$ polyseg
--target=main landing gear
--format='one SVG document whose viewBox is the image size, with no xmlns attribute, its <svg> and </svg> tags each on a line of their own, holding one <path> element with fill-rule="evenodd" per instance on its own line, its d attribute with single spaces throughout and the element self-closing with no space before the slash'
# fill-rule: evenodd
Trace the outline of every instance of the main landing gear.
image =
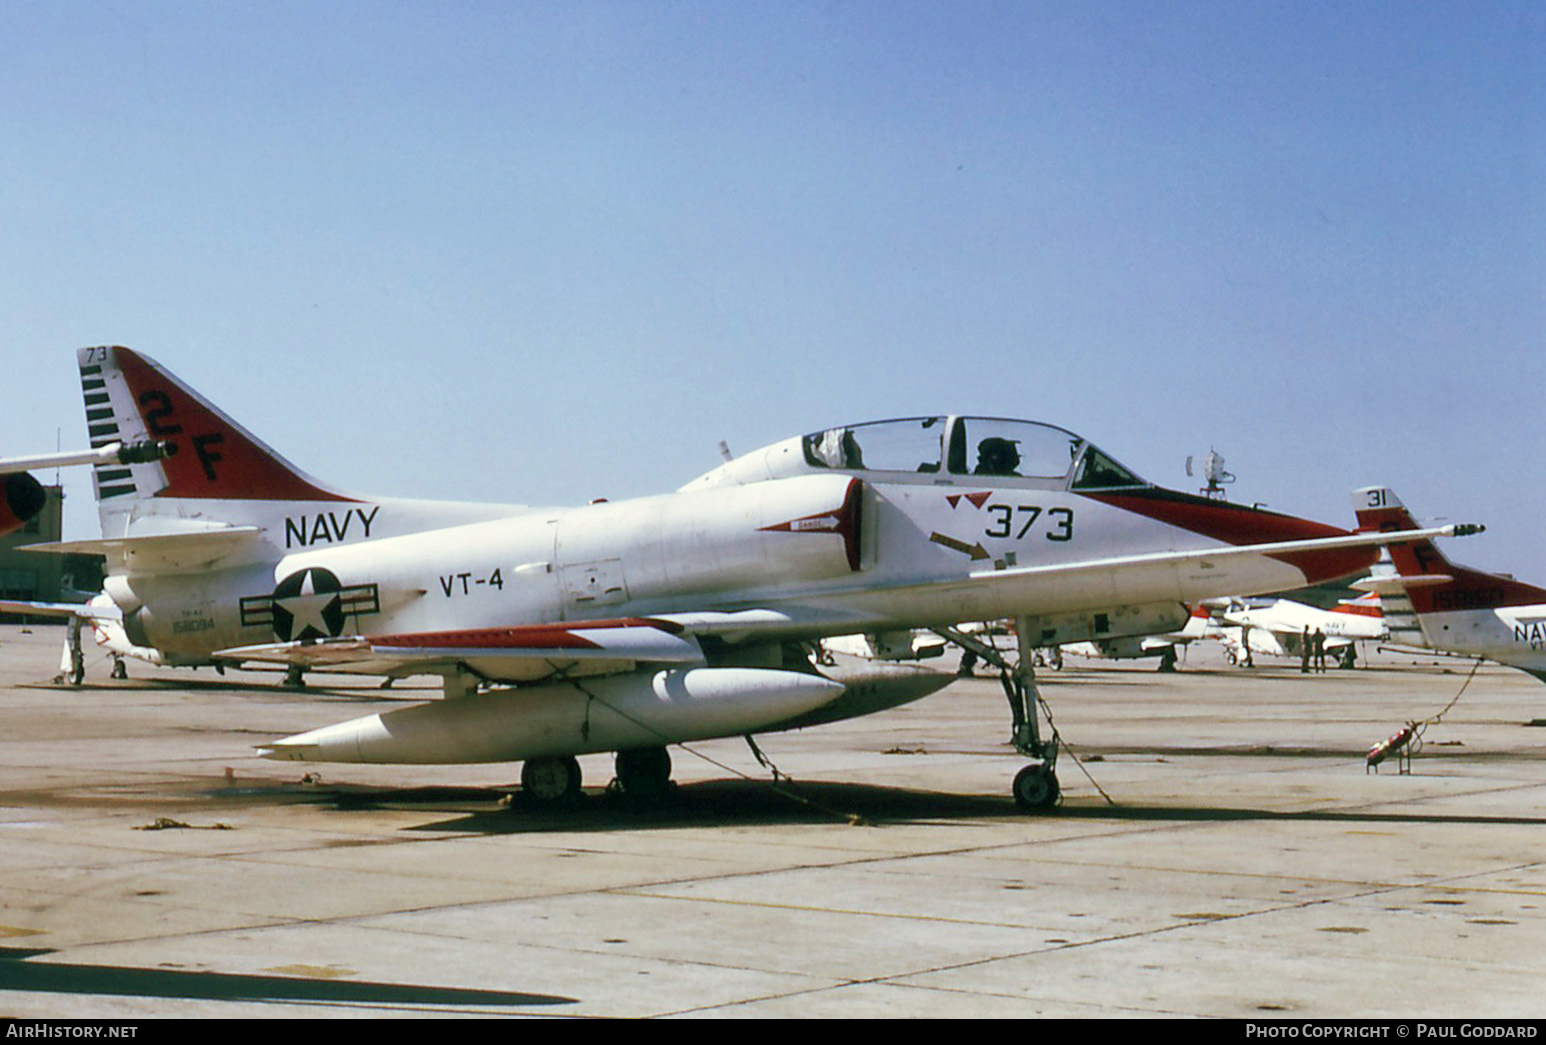
<svg viewBox="0 0 1546 1045">
<path fill-rule="evenodd" d="M 629 799 L 644 803 L 656 803 L 668 798 L 676 786 L 670 778 L 672 766 L 668 750 L 663 746 L 619 751 L 614 755 L 615 789 Z"/>
<path fill-rule="evenodd" d="M 1033 760 L 1018 772 L 1013 782 L 1012 793 L 1017 805 L 1028 811 L 1046 811 L 1056 806 L 1062 792 L 1055 772 L 1059 743 L 1055 729 L 1047 739 L 1042 738 L 1039 720 L 1040 699 L 1035 680 L 1035 653 L 1030 621 L 1016 620 L 1018 662 L 1011 665 L 996 648 L 953 629 L 943 629 L 938 633 L 977 654 L 979 658 L 999 669 L 1001 682 L 1010 706 L 1013 728 L 1011 741 L 1017 752 Z"/>
<path fill-rule="evenodd" d="M 541 807 L 548 808 L 575 803 L 581 796 L 582 775 L 578 760 L 572 756 L 546 756 L 525 760 L 521 774 L 522 793 L 527 800 Z"/>
<path fill-rule="evenodd" d="M 60 673 L 54 677 L 54 683 L 58 685 L 68 684 L 74 686 L 83 685 L 85 675 L 84 656 L 81 638 L 81 618 L 71 615 L 67 627 L 66 644 L 61 656 Z"/>
<path fill-rule="evenodd" d="M 615 754 L 615 779 L 608 789 L 640 804 L 658 803 L 671 795 L 675 788 L 671 775 L 671 759 L 665 746 L 620 751 Z M 522 792 L 528 804 L 543 808 L 555 808 L 576 803 L 583 796 L 581 767 L 574 756 L 544 756 L 525 760 L 521 773 Z"/>
</svg>

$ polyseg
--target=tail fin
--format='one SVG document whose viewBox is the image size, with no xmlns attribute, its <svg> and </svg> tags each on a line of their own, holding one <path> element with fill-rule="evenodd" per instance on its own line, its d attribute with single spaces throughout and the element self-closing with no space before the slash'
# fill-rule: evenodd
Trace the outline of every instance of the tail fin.
<svg viewBox="0 0 1546 1045">
<path fill-rule="evenodd" d="M 1377 592 L 1369 592 L 1355 598 L 1339 600 L 1338 604 L 1330 610 L 1330 612 L 1373 619 L 1383 619 L 1384 615 L 1382 599 Z"/>
<path fill-rule="evenodd" d="M 122 347 L 91 347 L 78 352 L 90 445 L 95 448 L 112 443 L 163 441 L 169 445 L 165 458 L 129 464 L 98 464 L 93 474 L 104 534 L 114 532 L 109 520 L 145 509 L 147 501 L 231 500 L 238 501 L 334 502 L 357 500 L 328 488 L 306 475 L 205 399 L 152 360 Z"/>
<path fill-rule="evenodd" d="M 104 501 L 125 496 L 204 499 L 335 501 L 352 500 L 310 478 L 154 361 L 122 347 L 82 348 L 78 354 L 91 445 L 96 448 L 112 442 L 134 443 L 165 440 L 171 447 L 165 459 L 127 466 L 102 465 L 97 468 L 97 495 Z"/>
<path fill-rule="evenodd" d="M 1389 545 L 1389 552 L 1417 614 L 1470 610 L 1485 610 L 1546 603 L 1546 590 L 1505 577 L 1472 569 L 1452 563 L 1430 540 Z M 1410 513 L 1392 491 L 1382 486 L 1355 490 L 1353 497 L 1360 531 L 1397 532 L 1419 528 Z"/>
<path fill-rule="evenodd" d="M 157 454 L 131 455 L 123 463 L 97 464 L 94 479 L 104 538 L 155 537 L 201 530 L 256 527 L 274 555 L 324 545 L 345 544 L 516 515 L 529 509 L 519 505 L 361 497 L 341 492 L 308 476 L 153 360 L 121 347 L 93 347 L 78 352 L 91 446 L 157 444 Z"/>
</svg>

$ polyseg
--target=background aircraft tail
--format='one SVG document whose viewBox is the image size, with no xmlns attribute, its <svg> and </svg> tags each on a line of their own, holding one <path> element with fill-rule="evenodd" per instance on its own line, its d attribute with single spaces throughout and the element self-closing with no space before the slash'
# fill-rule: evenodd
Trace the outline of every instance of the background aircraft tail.
<svg viewBox="0 0 1546 1045">
<path fill-rule="evenodd" d="M 1418 617 L 1429 613 L 1493 609 L 1546 603 L 1546 590 L 1502 576 L 1468 568 L 1451 562 L 1432 541 L 1423 541 L 1389 545 L 1389 553 Z M 1371 487 L 1355 491 L 1353 495 L 1360 531 L 1395 532 L 1419 528 L 1410 513 L 1392 491 L 1384 487 Z"/>
<path fill-rule="evenodd" d="M 1338 604 L 1329 611 L 1335 613 L 1372 619 L 1380 619 L 1384 617 L 1383 605 L 1380 595 L 1375 592 L 1368 592 L 1355 598 L 1339 600 Z"/>
</svg>

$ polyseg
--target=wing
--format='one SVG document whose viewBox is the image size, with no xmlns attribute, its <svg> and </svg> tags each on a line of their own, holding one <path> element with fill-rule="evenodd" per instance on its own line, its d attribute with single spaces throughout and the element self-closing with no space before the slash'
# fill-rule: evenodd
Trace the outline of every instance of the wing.
<svg viewBox="0 0 1546 1045">
<path fill-rule="evenodd" d="M 702 664 L 705 658 L 697 642 L 678 624 L 655 618 L 618 619 L 391 635 L 359 636 L 236 647 L 218 651 L 216 656 L 247 661 L 274 662 L 310 669 L 393 675 L 446 673 L 462 669 L 494 682 L 527 683 L 557 676 L 568 678 L 609 674 L 632 670 L 639 664 Z"/>
<path fill-rule="evenodd" d="M 858 582 L 845 593 L 842 613 L 821 605 L 798 604 L 740 611 L 667 614 L 661 616 L 699 635 L 713 635 L 731 643 L 758 639 L 813 637 L 871 630 L 952 625 L 962 620 L 1014 616 L 1021 606 L 1057 607 L 1044 613 L 1084 612 L 1109 606 L 1180 602 L 1178 586 L 1205 586 L 1228 592 L 1235 564 L 1252 557 L 1276 559 L 1290 566 L 1318 557 L 1438 536 L 1462 536 L 1475 530 L 1466 524 L 1458 524 L 1426 530 L 1395 533 L 1353 533 L 1331 537 L 1118 556 L 1067 563 L 987 569 L 949 580 L 904 581 L 889 585 Z M 950 616 L 952 607 L 967 604 L 997 607 L 976 617 Z M 1348 561 L 1349 570 L 1360 566 L 1356 556 Z M 1297 569 L 1285 572 L 1285 578 L 1300 574 Z"/>
</svg>

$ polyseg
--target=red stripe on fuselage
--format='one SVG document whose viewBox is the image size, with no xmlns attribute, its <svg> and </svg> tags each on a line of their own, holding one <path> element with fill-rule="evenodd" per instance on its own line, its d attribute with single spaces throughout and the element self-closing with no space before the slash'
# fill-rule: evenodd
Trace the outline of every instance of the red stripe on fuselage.
<svg viewBox="0 0 1546 1045">
<path fill-rule="evenodd" d="M 651 628 L 667 634 L 678 634 L 684 629 L 672 623 L 644 618 L 615 619 L 502 628 L 485 628 L 370 636 L 372 646 L 383 647 L 432 649 L 439 648 L 470 649 L 601 649 L 602 645 L 579 634 L 587 630 L 633 628 Z"/>
<path fill-rule="evenodd" d="M 1105 493 L 1080 492 L 1081 496 L 1236 546 L 1348 536 L 1349 531 L 1303 518 L 1159 488 Z M 1365 569 L 1376 561 L 1377 553 L 1374 548 L 1349 548 L 1272 554 L 1273 558 L 1292 565 L 1305 575 L 1306 583 L 1318 583 Z"/>
<path fill-rule="evenodd" d="M 1509 578 L 1453 564 L 1429 540 L 1414 543 L 1390 545 L 1392 560 L 1402 576 L 1447 575 L 1452 578 L 1448 583 L 1415 585 L 1406 592 L 1415 612 L 1420 614 L 1546 604 L 1546 590 Z"/>
</svg>

